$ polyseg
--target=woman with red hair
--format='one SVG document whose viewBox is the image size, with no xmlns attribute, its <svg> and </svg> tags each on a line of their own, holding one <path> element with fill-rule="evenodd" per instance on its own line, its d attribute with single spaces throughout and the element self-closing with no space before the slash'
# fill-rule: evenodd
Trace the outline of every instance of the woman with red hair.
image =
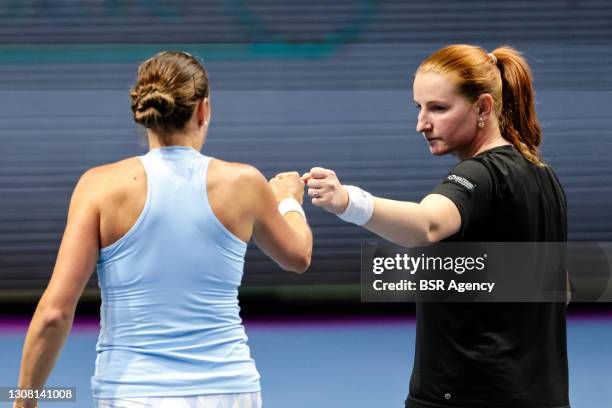
<svg viewBox="0 0 612 408">
<path fill-rule="evenodd" d="M 342 185 L 332 170 L 315 167 L 305 177 L 313 204 L 336 214 L 344 220 L 360 225 L 394 243 L 407 246 L 424 245 L 444 241 L 467 242 L 563 242 L 567 240 L 565 195 L 553 171 L 540 157 L 541 130 L 535 111 L 534 92 L 530 70 L 524 58 L 513 48 L 503 46 L 490 53 L 479 47 L 468 45 L 451 45 L 434 53 L 424 60 L 416 72 L 413 87 L 414 102 L 419 110 L 416 130 L 423 135 L 433 155 L 453 154 L 459 161 L 437 187 L 419 203 L 398 201 L 375 197 L 357 187 Z M 569 408 L 565 303 L 553 303 L 417 303 L 417 332 L 415 361 L 406 408 L 463 407 L 512 407 Z"/>
</svg>

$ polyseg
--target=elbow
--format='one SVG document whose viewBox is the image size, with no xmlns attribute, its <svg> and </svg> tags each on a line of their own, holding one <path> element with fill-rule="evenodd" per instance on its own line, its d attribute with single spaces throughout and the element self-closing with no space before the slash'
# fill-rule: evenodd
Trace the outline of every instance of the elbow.
<svg viewBox="0 0 612 408">
<path fill-rule="evenodd" d="M 311 263 L 313 242 L 312 238 L 312 234 L 310 232 L 301 243 L 295 253 L 293 259 L 291 271 L 300 274 L 304 273 L 309 268 Z"/>
<path fill-rule="evenodd" d="M 53 329 L 65 326 L 69 322 L 71 322 L 74 314 L 71 310 L 59 308 L 46 308 L 40 311 L 40 321 L 43 328 Z"/>
<path fill-rule="evenodd" d="M 440 235 L 431 230 L 427 232 L 423 238 L 422 244 L 420 245 L 424 246 L 427 246 L 435 244 L 441 241 Z"/>
<path fill-rule="evenodd" d="M 406 239 L 405 235 L 400 239 L 394 242 L 397 245 L 409 248 L 418 247 L 423 247 L 432 245 L 438 242 L 436 235 L 432 230 L 424 230 L 417 234 L 414 234 Z"/>
<path fill-rule="evenodd" d="M 300 274 L 304 273 L 310 266 L 311 262 L 312 250 L 310 247 L 308 250 L 297 253 L 292 257 L 290 261 L 283 265 L 283 269 Z"/>
<path fill-rule="evenodd" d="M 300 258 L 296 268 L 295 272 L 301 274 L 305 272 L 310 267 L 312 251 L 310 250 L 309 250 L 301 257 Z"/>
<path fill-rule="evenodd" d="M 418 246 L 429 246 L 435 244 L 439 242 L 444 238 L 440 234 L 440 230 L 438 226 L 433 224 L 429 223 L 421 233 L 418 237 Z"/>
<path fill-rule="evenodd" d="M 303 273 L 310 267 L 312 251 L 308 250 L 303 253 L 299 254 L 294 261 L 293 267 L 291 271 L 299 274 Z"/>
</svg>

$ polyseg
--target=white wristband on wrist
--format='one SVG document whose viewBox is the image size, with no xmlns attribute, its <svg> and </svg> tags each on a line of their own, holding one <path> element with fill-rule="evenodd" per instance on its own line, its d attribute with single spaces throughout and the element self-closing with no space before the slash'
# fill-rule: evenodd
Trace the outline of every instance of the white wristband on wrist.
<svg viewBox="0 0 612 408">
<path fill-rule="evenodd" d="M 355 186 L 345 185 L 344 186 L 348 192 L 349 200 L 346 210 L 337 216 L 345 221 L 357 224 L 361 226 L 368 222 L 372 216 L 374 211 L 374 200 L 371 194 Z"/>
<path fill-rule="evenodd" d="M 292 211 L 300 213 L 306 221 L 306 216 L 304 212 L 302 207 L 298 201 L 293 198 L 284 198 L 278 205 L 278 209 L 282 216 L 283 215 Z"/>
</svg>

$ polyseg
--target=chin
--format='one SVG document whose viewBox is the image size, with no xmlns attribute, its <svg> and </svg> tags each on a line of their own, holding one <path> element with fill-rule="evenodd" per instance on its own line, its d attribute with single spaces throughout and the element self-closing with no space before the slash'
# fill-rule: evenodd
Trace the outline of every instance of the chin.
<svg viewBox="0 0 612 408">
<path fill-rule="evenodd" d="M 431 155 L 436 156 L 441 156 L 445 155 L 449 153 L 449 150 L 447 149 L 434 148 L 430 147 L 430 151 Z"/>
</svg>

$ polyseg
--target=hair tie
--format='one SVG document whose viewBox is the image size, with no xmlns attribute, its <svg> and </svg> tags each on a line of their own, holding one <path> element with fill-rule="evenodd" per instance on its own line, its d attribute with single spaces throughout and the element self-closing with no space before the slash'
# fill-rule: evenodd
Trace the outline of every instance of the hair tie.
<svg viewBox="0 0 612 408">
<path fill-rule="evenodd" d="M 495 55 L 491 53 L 486 54 L 489 56 L 494 64 L 497 65 L 497 59 Z"/>
</svg>

